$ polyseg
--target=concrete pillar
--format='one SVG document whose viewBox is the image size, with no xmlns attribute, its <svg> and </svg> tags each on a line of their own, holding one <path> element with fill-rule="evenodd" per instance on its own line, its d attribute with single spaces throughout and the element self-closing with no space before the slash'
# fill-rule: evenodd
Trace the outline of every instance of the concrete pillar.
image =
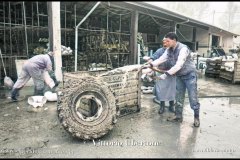
<svg viewBox="0 0 240 160">
<path fill-rule="evenodd" d="M 48 4 L 48 13 L 49 17 L 48 20 L 49 36 L 49 40 L 50 50 L 54 52 L 55 68 L 55 72 L 57 80 L 62 81 L 62 64 L 61 45 L 61 35 L 60 16 L 60 2 L 55 1 L 57 2 L 51 1 L 53 2 L 47 2 Z"/>
<path fill-rule="evenodd" d="M 129 56 L 129 64 L 136 64 L 137 62 L 138 51 L 137 50 L 138 46 L 137 45 L 137 41 L 138 25 L 138 11 L 134 11 L 132 14 L 131 19 L 131 27 L 130 31 L 131 35 L 130 40 L 130 44 L 131 52 Z"/>
</svg>

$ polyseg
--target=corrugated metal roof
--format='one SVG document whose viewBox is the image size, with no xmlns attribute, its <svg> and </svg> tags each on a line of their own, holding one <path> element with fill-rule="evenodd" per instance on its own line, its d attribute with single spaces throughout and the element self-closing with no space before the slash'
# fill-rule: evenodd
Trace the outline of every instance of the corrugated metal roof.
<svg viewBox="0 0 240 160">
<path fill-rule="evenodd" d="M 165 17 L 171 20 L 173 20 L 180 23 L 181 22 L 188 21 L 187 23 L 183 23 L 193 26 L 202 27 L 204 26 L 210 28 L 218 29 L 222 32 L 224 32 L 228 34 L 232 34 L 234 36 L 239 36 L 239 35 L 228 31 L 216 26 L 214 26 L 210 24 L 196 20 L 192 18 L 179 14 L 178 13 L 167 10 L 158 6 L 155 6 L 151 4 L 143 2 L 125 2 L 125 3 L 137 6 L 143 8 L 151 10 L 158 12 L 161 17 L 165 18 Z"/>
<path fill-rule="evenodd" d="M 109 11 L 109 17 L 116 19 L 116 24 L 119 17 L 118 13 L 124 15 L 121 17 L 123 21 L 129 20 L 131 16 L 131 14 L 125 14 L 131 12 L 135 10 L 139 12 L 139 25 L 145 25 L 152 26 L 152 28 L 156 28 L 157 24 L 155 23 L 157 23 L 164 26 L 165 25 L 169 22 L 181 23 L 184 22 L 184 25 L 192 26 L 193 27 L 198 27 L 207 30 L 211 29 L 215 29 L 227 34 L 231 34 L 234 36 L 239 36 L 239 35 L 228 31 L 216 26 L 211 25 L 183 15 L 171 11 L 148 3 L 142 2 L 129 2 L 117 1 L 105 2 L 103 1 L 91 15 L 94 16 L 105 16 L 107 15 L 107 11 Z M 91 1 L 79 1 L 75 2 L 63 1 L 61 6 L 62 8 L 60 9 L 64 10 L 64 4 L 71 6 L 72 9 L 74 4 L 77 4 L 77 8 L 82 8 L 77 10 L 77 15 L 81 14 L 86 15 L 94 5 L 97 2 Z M 154 16 L 154 22 L 153 20 L 152 16 L 153 18 Z"/>
</svg>

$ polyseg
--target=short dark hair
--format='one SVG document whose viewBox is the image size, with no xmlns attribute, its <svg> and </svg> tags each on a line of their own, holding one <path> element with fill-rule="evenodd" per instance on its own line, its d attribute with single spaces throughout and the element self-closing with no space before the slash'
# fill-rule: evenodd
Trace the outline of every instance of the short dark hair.
<svg viewBox="0 0 240 160">
<path fill-rule="evenodd" d="M 164 37 L 164 38 L 168 38 L 172 40 L 174 40 L 174 38 L 177 42 L 178 41 L 178 37 L 177 37 L 176 33 L 172 32 L 167 33 Z"/>
</svg>

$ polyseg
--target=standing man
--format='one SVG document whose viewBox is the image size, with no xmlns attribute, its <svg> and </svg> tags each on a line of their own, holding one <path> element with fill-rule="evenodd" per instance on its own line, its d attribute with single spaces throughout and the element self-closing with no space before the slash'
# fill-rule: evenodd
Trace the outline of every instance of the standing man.
<svg viewBox="0 0 240 160">
<path fill-rule="evenodd" d="M 174 32 L 170 32 L 165 35 L 165 36 L 167 43 L 167 47 L 168 47 L 162 56 L 158 59 L 152 62 L 148 65 L 146 65 L 146 67 L 150 67 L 157 66 L 162 63 L 167 61 L 172 65 L 171 69 L 167 71 L 158 78 L 161 79 L 165 79 L 174 75 L 176 75 L 177 76 L 176 81 L 176 87 L 177 91 L 176 98 L 175 115 L 172 117 L 170 117 L 166 120 L 171 121 L 178 121 L 182 122 L 182 115 L 185 96 L 186 89 L 188 92 L 188 94 L 190 105 L 194 112 L 194 126 L 199 128 L 200 124 L 199 116 L 200 104 L 197 95 L 197 74 L 195 65 L 192 59 L 191 58 L 190 52 L 187 46 L 179 42 L 178 43 L 178 38 L 176 34 Z"/>
<path fill-rule="evenodd" d="M 57 81 L 53 70 L 54 62 L 53 51 L 52 53 L 51 51 L 46 54 L 37 55 L 31 58 L 24 63 L 22 70 L 16 82 L 13 87 L 12 91 L 11 92 L 11 97 L 12 101 L 17 101 L 17 97 L 20 89 L 22 89 L 24 86 L 29 80 L 32 76 L 35 87 L 34 90 L 34 95 L 41 95 L 45 94 L 43 93 L 45 85 L 43 73 L 46 71 L 48 71 L 50 75 L 50 76 L 54 81 L 55 84 L 50 84 L 51 89 L 52 88 L 58 85 L 58 83 Z"/>
<path fill-rule="evenodd" d="M 164 80 L 162 80 L 156 79 L 155 82 L 155 87 L 154 85 L 156 99 L 159 101 L 160 101 L 160 108 L 158 112 L 160 114 L 164 113 L 165 109 L 165 101 L 169 101 L 169 111 L 174 112 L 174 103 L 176 91 L 176 76 L 170 76 Z M 159 58 L 165 52 L 167 45 L 166 46 L 166 41 L 165 37 L 162 41 L 163 43 L 163 47 L 158 49 L 151 57 L 148 57 L 146 56 L 142 58 L 149 63 Z M 169 63 L 165 62 L 165 63 L 159 65 L 158 68 L 161 70 L 168 70 L 171 68 Z M 159 73 L 156 72 L 157 76 Z"/>
</svg>

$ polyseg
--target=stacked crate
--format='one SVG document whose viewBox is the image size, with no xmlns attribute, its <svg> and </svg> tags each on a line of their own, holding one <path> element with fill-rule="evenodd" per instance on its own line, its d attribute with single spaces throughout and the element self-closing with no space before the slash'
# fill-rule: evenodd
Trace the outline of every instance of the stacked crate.
<svg viewBox="0 0 240 160">
<path fill-rule="evenodd" d="M 205 71 L 205 75 L 208 76 L 218 77 L 220 73 L 221 65 L 222 62 L 221 59 L 208 59 L 206 62 L 207 67 Z"/>
<path fill-rule="evenodd" d="M 235 61 L 234 64 L 234 71 L 232 72 L 226 71 L 225 69 L 221 69 L 219 77 L 222 78 L 226 79 L 232 82 L 233 84 L 237 82 L 240 82 L 240 64 L 239 60 L 237 61 Z M 222 66 L 223 64 L 224 63 L 226 62 L 222 62 Z"/>
</svg>

